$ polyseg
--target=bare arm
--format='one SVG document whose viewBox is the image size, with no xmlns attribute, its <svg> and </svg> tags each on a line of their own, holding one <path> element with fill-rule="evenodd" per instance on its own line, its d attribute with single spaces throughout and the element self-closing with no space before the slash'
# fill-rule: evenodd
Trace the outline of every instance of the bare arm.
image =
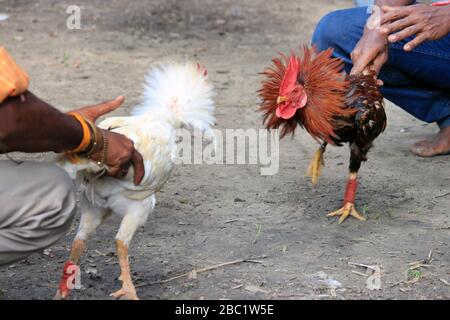
<svg viewBox="0 0 450 320">
<path fill-rule="evenodd" d="M 83 132 L 81 124 L 74 118 L 61 112 L 35 96 L 31 92 L 27 91 L 20 96 L 7 98 L 0 106 L 0 153 L 16 151 L 31 152 L 44 152 L 48 151 L 61 152 L 75 149 L 83 139 Z M 90 159 L 97 161 L 104 161 L 108 168 L 108 174 L 112 176 L 122 176 L 126 174 L 131 164 L 134 168 L 134 181 L 136 185 L 140 183 L 145 173 L 142 156 L 134 147 L 133 142 L 125 136 L 106 130 L 99 129 L 108 142 L 106 157 L 104 157 L 104 145 L 100 144 L 94 146 Z M 116 109 L 122 105 L 124 100 L 123 96 L 116 99 L 96 105 L 82 108 L 75 111 L 94 123 L 99 117 Z"/>
<path fill-rule="evenodd" d="M 61 152 L 73 149 L 82 141 L 82 129 L 80 123 L 72 117 L 60 112 L 43 101 L 38 99 L 31 92 L 25 92 L 23 102 L 21 97 L 14 97 L 6 99 L 0 106 L 0 137 L 3 147 L 0 151 L 3 152 L 20 151 L 27 152 L 44 152 L 48 151 Z"/>
<path fill-rule="evenodd" d="M 380 7 L 385 5 L 392 6 L 405 6 L 410 5 L 414 3 L 414 0 L 376 0 L 375 3 L 376 5 Z"/>
</svg>

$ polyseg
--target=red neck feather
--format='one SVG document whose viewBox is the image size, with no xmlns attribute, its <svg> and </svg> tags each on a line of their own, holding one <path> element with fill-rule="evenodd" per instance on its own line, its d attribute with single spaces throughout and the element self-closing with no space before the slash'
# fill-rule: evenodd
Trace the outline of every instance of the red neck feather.
<svg viewBox="0 0 450 320">
<path fill-rule="evenodd" d="M 331 49 L 317 53 L 315 48 L 309 48 L 305 46 L 300 51 L 299 57 L 292 54 L 289 58 L 283 55 L 272 60 L 273 65 L 262 73 L 265 77 L 259 92 L 262 102 L 260 110 L 264 115 L 264 123 L 268 129 L 280 128 L 282 137 L 289 133 L 293 134 L 298 124 L 302 126 L 317 140 L 334 144 L 334 140 L 338 138 L 335 132 L 339 129 L 350 124 L 347 119 L 357 111 L 348 108 L 345 103 L 345 98 L 348 88 L 348 83 L 345 79 L 345 75 L 342 71 L 343 63 L 340 59 L 331 58 L 333 50 Z M 295 116 L 290 119 L 283 119 L 276 116 L 277 99 L 283 88 L 284 83 L 294 76 L 304 87 L 309 101 L 304 108 L 298 110 Z M 290 64 L 298 69 L 293 76 L 292 70 L 295 68 L 287 68 Z M 296 64 L 292 64 L 292 59 L 298 60 Z"/>
</svg>

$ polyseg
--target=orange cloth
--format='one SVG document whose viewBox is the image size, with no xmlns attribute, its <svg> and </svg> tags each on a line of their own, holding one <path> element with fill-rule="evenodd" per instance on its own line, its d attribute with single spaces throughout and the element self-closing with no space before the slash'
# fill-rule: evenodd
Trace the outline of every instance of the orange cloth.
<svg viewBox="0 0 450 320">
<path fill-rule="evenodd" d="M 28 89 L 29 82 L 29 78 L 26 72 L 21 69 L 16 63 L 13 58 L 9 55 L 5 48 L 0 47 L 0 103 L 4 101 L 7 97 L 11 96 L 15 96 L 19 95 Z"/>
</svg>

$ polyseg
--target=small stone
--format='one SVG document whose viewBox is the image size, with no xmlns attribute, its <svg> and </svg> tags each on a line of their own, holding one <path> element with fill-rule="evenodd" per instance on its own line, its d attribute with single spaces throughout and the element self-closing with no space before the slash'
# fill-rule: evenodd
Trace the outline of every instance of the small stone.
<svg viewBox="0 0 450 320">
<path fill-rule="evenodd" d="M 8 19 L 9 19 L 9 15 L 8 15 L 4 13 L 0 13 L 0 21 L 4 21 Z"/>
</svg>

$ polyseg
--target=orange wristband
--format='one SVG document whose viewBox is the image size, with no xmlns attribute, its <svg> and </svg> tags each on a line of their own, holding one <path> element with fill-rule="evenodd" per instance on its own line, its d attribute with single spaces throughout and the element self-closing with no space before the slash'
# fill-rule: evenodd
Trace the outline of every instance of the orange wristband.
<svg viewBox="0 0 450 320">
<path fill-rule="evenodd" d="M 84 118 L 79 114 L 75 112 L 71 112 L 67 114 L 71 116 L 74 118 L 81 124 L 83 132 L 83 137 L 81 143 L 74 149 L 68 152 L 71 153 L 78 153 L 86 150 L 89 146 L 91 142 L 91 132 L 89 126 Z"/>
</svg>

